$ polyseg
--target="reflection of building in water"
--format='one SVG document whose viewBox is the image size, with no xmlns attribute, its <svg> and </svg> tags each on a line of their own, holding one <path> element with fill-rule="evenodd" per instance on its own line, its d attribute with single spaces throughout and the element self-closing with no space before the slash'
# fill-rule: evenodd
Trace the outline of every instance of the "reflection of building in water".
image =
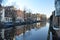
<svg viewBox="0 0 60 40">
<path fill-rule="evenodd" d="M 46 22 L 41 22 L 36 24 L 36 28 L 38 28 L 38 29 L 45 26 L 46 24 Z"/>
<path fill-rule="evenodd" d="M 37 23 L 36 25 L 36 29 L 37 27 L 39 30 L 40 26 L 40 23 Z"/>
<path fill-rule="evenodd" d="M 36 29 L 34 28 L 39 29 L 41 27 L 45 26 L 47 24 L 45 23 L 36 23 L 28 25 L 17 26 L 16 31 L 16 35 L 19 35 L 23 33 L 24 34 L 26 32 L 31 30 L 32 29 Z"/>
<path fill-rule="evenodd" d="M 24 33 L 32 28 L 32 26 L 30 25 L 25 25 L 21 26 L 17 26 L 16 31 L 16 35 L 21 35 L 19 34 Z"/>
<path fill-rule="evenodd" d="M 26 31 L 30 31 L 32 29 L 36 28 L 37 24 L 36 26 L 36 22 L 35 24 L 25 25 L 21 26 L 17 26 L 16 29 L 16 35 L 19 35 L 26 32 Z"/>
<path fill-rule="evenodd" d="M 35 27 L 37 26 L 35 22 L 32 26 L 32 29 L 37 28 Z"/>
<path fill-rule="evenodd" d="M 34 28 L 38 28 L 38 29 L 45 26 L 46 24 L 46 22 L 40 22 L 39 23 L 35 23 L 30 27 L 34 29 Z"/>
<path fill-rule="evenodd" d="M 19 34 L 23 33 L 23 27 L 25 26 L 16 26 L 16 33 L 15 31 L 16 35 L 21 35 Z"/>
<path fill-rule="evenodd" d="M 13 28 L 8 28 L 4 30 L 4 38 L 7 39 L 13 40 L 15 32 Z"/>
<path fill-rule="evenodd" d="M 40 26 L 43 27 L 46 25 L 46 22 L 40 22 Z"/>
</svg>

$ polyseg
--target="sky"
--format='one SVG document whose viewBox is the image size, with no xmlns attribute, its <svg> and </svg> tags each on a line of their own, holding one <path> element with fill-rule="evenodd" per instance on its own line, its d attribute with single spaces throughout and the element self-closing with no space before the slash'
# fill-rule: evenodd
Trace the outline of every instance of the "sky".
<svg viewBox="0 0 60 40">
<path fill-rule="evenodd" d="M 54 4 L 54 0 L 3 0 L 2 5 L 7 6 L 9 6 L 14 5 L 18 10 L 20 8 L 22 10 L 25 8 L 29 10 L 29 9 L 33 12 L 31 13 L 35 13 L 46 14 L 48 18 L 49 17 L 51 17 L 49 16 L 53 13 L 51 12 L 55 10 Z"/>
</svg>

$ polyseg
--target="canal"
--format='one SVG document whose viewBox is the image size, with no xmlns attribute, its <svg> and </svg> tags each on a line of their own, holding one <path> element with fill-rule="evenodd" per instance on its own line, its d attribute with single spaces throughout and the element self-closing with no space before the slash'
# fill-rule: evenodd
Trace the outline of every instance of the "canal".
<svg viewBox="0 0 60 40">
<path fill-rule="evenodd" d="M 51 40 L 51 38 L 50 35 L 48 34 L 48 31 L 49 31 L 49 23 L 46 23 L 46 22 L 34 23 L 34 24 L 30 24 L 30 25 L 27 24 L 27 25 L 23 25 L 19 27 L 19 26 L 16 27 L 16 35 L 15 35 L 15 40 L 49 40 L 50 39 Z M 50 38 L 48 39 L 48 38 Z M 48 36 L 49 36 L 49 37 Z"/>
</svg>

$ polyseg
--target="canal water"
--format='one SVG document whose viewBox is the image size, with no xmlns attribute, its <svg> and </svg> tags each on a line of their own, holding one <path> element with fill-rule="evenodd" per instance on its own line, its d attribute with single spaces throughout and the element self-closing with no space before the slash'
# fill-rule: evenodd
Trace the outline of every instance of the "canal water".
<svg viewBox="0 0 60 40">
<path fill-rule="evenodd" d="M 44 22 L 40 22 L 40 23 L 29 24 L 20 26 L 16 26 L 16 29 L 15 40 L 49 40 L 50 39 L 51 40 L 51 38 L 49 34 L 48 35 L 49 27 L 49 23 Z"/>
</svg>

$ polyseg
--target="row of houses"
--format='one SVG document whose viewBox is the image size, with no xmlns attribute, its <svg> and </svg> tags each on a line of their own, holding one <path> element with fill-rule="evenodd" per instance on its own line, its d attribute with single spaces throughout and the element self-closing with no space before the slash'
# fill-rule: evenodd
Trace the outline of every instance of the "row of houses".
<svg viewBox="0 0 60 40">
<path fill-rule="evenodd" d="M 29 13 L 26 12 L 24 13 L 25 12 L 19 9 L 17 9 L 13 6 L 7 6 L 5 7 L 0 5 L 0 21 L 2 22 L 6 22 L 10 21 L 11 22 L 13 18 L 13 17 L 17 19 L 16 20 L 24 21 L 29 20 L 37 21 L 38 20 L 42 20 L 43 19 L 44 21 L 44 17 L 46 20 L 46 15 L 40 14 L 41 13 L 32 14 L 31 12 Z"/>
<path fill-rule="evenodd" d="M 5 6 L 7 7 L 0 6 L 0 17 L 1 21 L 0 19 L 1 22 L 5 22 L 12 21 L 12 18 L 15 17 L 16 19 L 20 19 L 24 20 L 24 16 L 22 11 L 19 9 L 18 11 L 15 7 L 14 9 L 14 6 Z"/>
</svg>

